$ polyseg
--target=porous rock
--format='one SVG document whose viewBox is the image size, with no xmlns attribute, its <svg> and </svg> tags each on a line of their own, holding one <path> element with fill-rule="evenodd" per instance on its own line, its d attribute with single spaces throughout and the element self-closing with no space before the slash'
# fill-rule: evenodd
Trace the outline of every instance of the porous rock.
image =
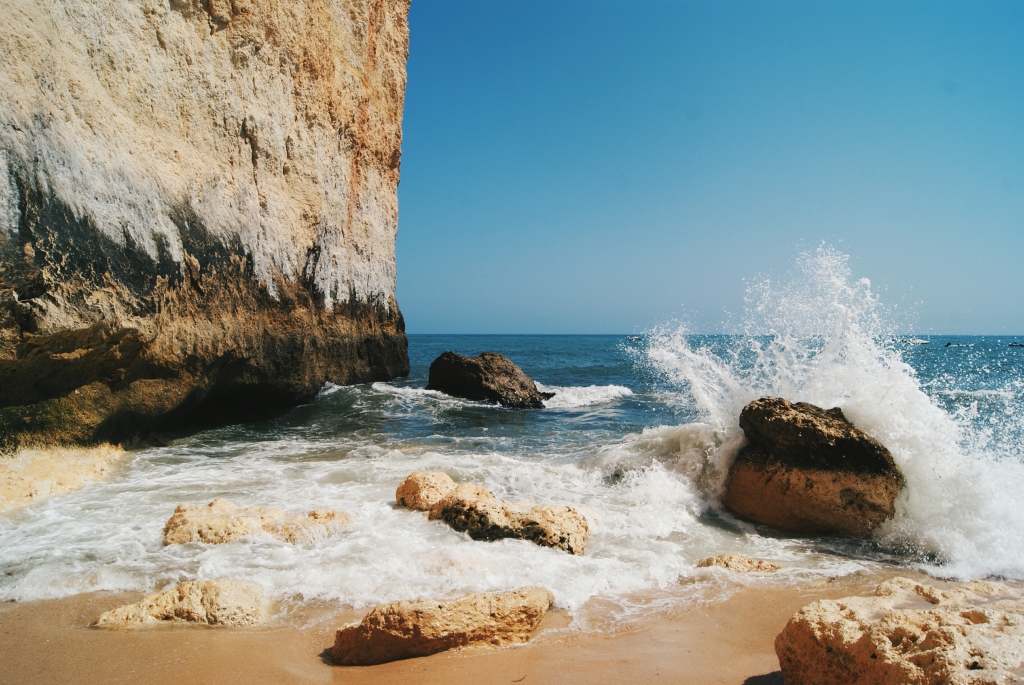
<svg viewBox="0 0 1024 685">
<path fill-rule="evenodd" d="M 558 548 L 575 555 L 583 555 L 589 530 L 586 520 L 574 507 L 505 502 L 497 498 L 487 489 L 478 485 L 466 483 L 458 486 L 435 504 L 429 513 L 429 520 L 442 520 L 457 531 L 465 532 L 473 539 L 490 541 L 507 538 L 525 539 L 542 546 Z"/>
<path fill-rule="evenodd" d="M 781 398 L 766 397 L 749 403 L 740 414 L 740 425 L 748 441 L 731 467 L 723 503 L 732 511 L 746 519 L 790 532 L 820 534 L 837 534 L 866 537 L 879 525 L 895 514 L 895 500 L 904 484 L 904 477 L 887 449 L 848 421 L 839 408 L 825 410 L 807 403 L 791 403 Z"/>
<path fill-rule="evenodd" d="M 724 568 L 731 571 L 740 573 L 761 572 L 774 573 L 782 567 L 776 564 L 735 553 L 728 553 L 702 559 L 697 564 L 697 568 L 705 568 L 714 566 Z"/>
<path fill-rule="evenodd" d="M 395 297 L 397 198 L 408 37 L 408 0 L 134 0 L 0 0 L 0 386 L 0 452 L 37 444 L 122 442 L 205 423 L 249 417 L 256 410 L 276 410 L 313 399 L 326 380 L 339 384 L 385 380 L 408 373 L 407 339 Z"/>
<path fill-rule="evenodd" d="M 455 648 L 473 646 L 498 646 L 529 641 L 553 600 L 551 593 L 544 589 L 533 587 L 504 592 L 472 594 L 448 601 L 417 600 L 410 602 L 406 601 L 377 606 L 360 623 L 347 626 L 338 631 L 332 651 L 333 660 L 340 665 L 369 665 L 428 655 Z"/>
<path fill-rule="evenodd" d="M 1019 591 L 997 583 L 977 581 L 943 591 L 902 577 L 879 584 L 874 597 L 852 597 L 814 602 L 796 613 L 776 639 L 775 647 L 786 685 L 843 685 L 856 682 L 877 685 L 1006 685 L 1024 682 L 1024 602 Z"/>
<path fill-rule="evenodd" d="M 399 485 L 396 491 L 396 502 L 401 506 L 411 509 L 428 511 L 447 494 L 455 489 L 456 485 L 449 475 L 442 472 L 414 472 Z"/>
<path fill-rule="evenodd" d="M 161 622 L 177 622 L 232 626 L 247 626 L 262 623 L 268 614 L 268 604 L 259 585 L 250 582 L 226 579 L 184 582 L 168 590 L 147 596 L 138 603 L 122 606 L 102 614 L 93 625 L 130 627 Z"/>
<path fill-rule="evenodd" d="M 293 544 L 316 541 L 330 535 L 351 523 L 351 517 L 343 511 L 320 509 L 303 514 L 292 514 L 276 508 L 256 506 L 241 508 L 226 500 L 219 498 L 204 506 L 191 504 L 180 504 L 165 525 L 164 544 L 182 544 L 192 542 L 215 544 L 225 543 L 249 535 L 265 533 L 279 540 Z"/>
<path fill-rule="evenodd" d="M 484 352 L 476 357 L 466 357 L 447 350 L 433 361 L 429 370 L 427 389 L 435 390 L 454 396 L 472 400 L 486 401 L 516 408 L 542 408 L 544 400 L 553 397 L 554 393 L 540 392 L 533 381 L 512 361 L 500 354 L 493 352 Z"/>
</svg>

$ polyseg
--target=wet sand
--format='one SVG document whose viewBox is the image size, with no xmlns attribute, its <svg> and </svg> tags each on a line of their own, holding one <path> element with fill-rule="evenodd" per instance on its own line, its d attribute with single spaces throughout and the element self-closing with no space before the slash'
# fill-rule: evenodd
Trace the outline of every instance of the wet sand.
<svg viewBox="0 0 1024 685">
<path fill-rule="evenodd" d="M 570 621 L 562 612 L 550 613 L 537 636 L 529 645 L 500 649 L 476 648 L 369 667 L 331 666 L 328 655 L 336 629 L 365 613 L 313 605 L 289 612 L 270 627 L 246 629 L 166 625 L 134 630 L 91 629 L 89 625 L 101 612 L 142 597 L 139 593 L 94 593 L 55 600 L 0 604 L 1 685 L 40 683 L 77 683 L 83 685 L 106 683 L 247 684 L 333 683 L 455 685 L 475 683 L 665 683 L 770 685 L 782 683 L 773 641 L 793 613 L 813 600 L 872 593 L 877 582 L 896 575 L 925 579 L 920 573 L 894 570 L 799 586 L 743 587 L 726 600 L 703 606 L 678 608 L 612 634 L 586 633 L 566 628 Z"/>
</svg>

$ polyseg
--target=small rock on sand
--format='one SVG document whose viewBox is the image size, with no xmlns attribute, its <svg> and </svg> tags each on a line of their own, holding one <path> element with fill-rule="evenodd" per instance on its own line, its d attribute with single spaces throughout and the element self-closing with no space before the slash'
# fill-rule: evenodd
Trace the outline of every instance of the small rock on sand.
<svg viewBox="0 0 1024 685">
<path fill-rule="evenodd" d="M 455 482 L 444 472 L 414 472 L 399 485 L 396 491 L 396 500 L 399 505 L 411 509 L 428 511 L 439 501 L 456 487 Z"/>
<path fill-rule="evenodd" d="M 226 500 L 219 498 L 204 506 L 189 504 L 179 505 L 165 526 L 164 545 L 198 542 L 217 544 L 229 542 L 245 536 L 263 532 L 279 540 L 293 544 L 316 541 L 330 535 L 351 523 L 351 517 L 343 511 L 320 509 L 304 514 L 289 514 L 280 509 L 256 506 L 241 508 Z"/>
<path fill-rule="evenodd" d="M 702 559 L 697 563 L 697 567 L 702 568 L 715 566 L 724 568 L 731 571 L 741 573 L 759 572 L 774 573 L 782 567 L 773 563 L 748 557 L 737 553 L 728 553 Z"/>
<path fill-rule="evenodd" d="M 551 593 L 541 588 L 526 588 L 507 592 L 472 594 L 448 601 L 417 600 L 410 602 L 406 601 L 377 606 L 360 623 L 347 626 L 338 631 L 332 651 L 333 660 L 340 665 L 369 665 L 428 655 L 455 648 L 477 645 L 496 646 L 529 641 L 553 600 Z"/>
<path fill-rule="evenodd" d="M 880 685 L 968 685 L 1024 683 L 1024 602 L 1019 592 L 998 583 L 976 581 L 944 591 L 903 578 L 894 578 L 879 585 L 874 597 L 852 597 L 814 602 L 796 613 L 775 640 L 775 649 L 787 685 L 839 685 L 853 682 Z"/>
<path fill-rule="evenodd" d="M 220 580 L 192 581 L 182 583 L 168 590 L 148 596 L 138 603 L 119 607 L 101 615 L 93 625 L 98 626 L 112 626 L 131 627 L 162 622 L 176 622 L 231 626 L 247 626 L 259 624 L 265 620 L 268 613 L 268 605 L 259 585 L 244 581 L 224 579 Z"/>
</svg>

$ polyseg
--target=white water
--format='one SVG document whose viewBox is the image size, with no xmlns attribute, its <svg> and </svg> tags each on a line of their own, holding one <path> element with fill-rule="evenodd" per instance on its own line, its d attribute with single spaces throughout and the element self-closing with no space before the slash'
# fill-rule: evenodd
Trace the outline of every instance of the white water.
<svg viewBox="0 0 1024 685">
<path fill-rule="evenodd" d="M 880 340 L 892 340 L 891 317 L 872 292 L 867 279 L 852 279 L 846 256 L 825 247 L 801 256 L 796 273 L 780 286 L 766 279 L 749 289 L 743 336 L 737 337 L 728 353 L 693 346 L 682 329 L 657 332 L 647 352 L 653 365 L 686 390 L 709 423 L 725 442 L 739 435 L 737 416 L 747 402 L 767 394 L 826 407 L 841 406 L 847 418 L 887 446 L 906 476 L 907 485 L 899 501 L 897 516 L 882 532 L 879 540 L 893 548 L 934 557 L 922 566 L 934 574 L 965 579 L 990 575 L 1024 578 L 1024 458 L 1019 440 L 992 441 L 970 412 L 948 415 L 925 393 L 914 370 Z M 732 457 L 727 450 L 711 450 L 705 468 L 714 474 L 703 490 L 714 498 L 722 488 L 723 469 Z M 1010 400 L 1015 396 L 1011 390 L 968 392 Z"/>
<path fill-rule="evenodd" d="M 259 582 L 271 596 L 291 602 L 316 597 L 358 607 L 385 601 L 542 585 L 587 628 L 583 607 L 595 596 L 614 603 L 619 620 L 667 602 L 691 602 L 726 592 L 737 582 L 769 582 L 761 577 L 736 578 L 716 569 L 696 569 L 697 559 L 731 550 L 784 564 L 771 583 L 872 568 L 879 559 L 926 566 L 939 576 L 1024 578 L 1024 513 L 1016 504 L 1024 490 L 1020 444 L 979 424 L 977 411 L 950 415 L 935 404 L 897 352 L 878 341 L 892 339 L 885 313 L 866 282 L 852 279 L 844 256 L 822 249 L 803 258 L 790 283 L 760 282 L 751 289 L 743 336 L 697 344 L 680 329 L 658 331 L 648 339 L 644 360 L 670 381 L 666 390 L 641 390 L 620 385 L 540 385 L 557 394 L 539 414 L 519 413 L 392 382 L 346 389 L 328 385 L 300 422 L 226 428 L 197 435 L 170 446 L 139 451 L 116 477 L 0 518 L 0 599 L 28 600 L 104 589 L 149 591 L 189 579 L 229 577 Z M 767 394 L 844 408 L 845 415 L 888 446 L 908 478 L 897 518 L 877 543 L 769 537 L 719 511 L 717 503 L 731 459 L 742 439 L 736 420 L 744 403 Z M 585 556 L 577 557 L 517 540 L 481 543 L 394 505 L 394 487 L 414 470 L 443 470 L 459 482 L 480 482 L 505 499 L 577 505 L 592 531 Z M 220 546 L 161 544 L 163 524 L 180 502 L 206 503 L 216 497 L 296 511 L 327 507 L 345 510 L 357 519 L 351 527 L 322 542 L 295 546 L 258 537 Z M 702 421 L 606 434 L 600 441 L 551 438 L 598 419 L 610 421 L 640 401 L 698 408 Z M 1011 383 L 999 393 L 977 395 L 977 401 L 1012 403 L 1022 388 Z M 427 427 L 419 434 L 389 428 L 403 421 Z"/>
</svg>

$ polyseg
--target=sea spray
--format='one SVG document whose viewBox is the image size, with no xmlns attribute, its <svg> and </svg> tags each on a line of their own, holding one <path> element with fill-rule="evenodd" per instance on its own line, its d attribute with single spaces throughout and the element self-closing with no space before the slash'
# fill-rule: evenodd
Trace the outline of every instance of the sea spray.
<svg viewBox="0 0 1024 685">
<path fill-rule="evenodd" d="M 827 250 L 804 257 L 792 280 L 754 283 L 740 336 L 699 336 L 669 328 L 650 336 L 410 336 L 411 376 L 405 380 L 356 386 L 327 386 L 316 400 L 274 419 L 207 430 L 163 446 L 129 451 L 125 465 L 106 479 L 0 517 L 0 599 L 28 600 L 98 590 L 154 591 L 186 580 L 228 577 L 256 582 L 287 607 L 315 599 L 356 607 L 416 597 L 441 597 L 527 585 L 545 586 L 584 626 L 595 626 L 594 605 L 611 621 L 727 593 L 737 583 L 784 583 L 869 570 L 878 564 L 923 565 L 938 574 L 1021 576 L 1020 516 L 1012 507 L 1021 490 L 1020 445 L 1024 351 L 995 338 L 971 338 L 948 350 L 937 336 L 929 344 L 906 345 L 889 338 L 893 319 L 866 283 L 851 278 L 845 257 Z M 736 421 L 742 405 L 764 393 L 844 407 L 853 420 L 891 447 L 911 482 L 899 516 L 879 541 L 781 537 L 732 518 L 717 505 L 731 458 L 743 440 Z M 445 471 L 457 482 L 479 483 L 506 500 L 575 506 L 587 517 L 591 532 L 585 557 L 576 557 L 518 540 L 478 542 L 395 504 L 395 488 L 410 472 Z M 356 522 L 326 540 L 295 546 L 258 535 L 225 545 L 161 545 L 163 525 L 179 503 L 205 504 L 215 498 L 299 512 L 323 508 L 346 510 Z M 424 390 L 430 361 L 447 348 L 471 356 L 488 349 L 501 351 L 562 400 L 541 410 L 510 410 Z M 772 578 L 729 580 L 696 566 L 699 558 L 735 551 L 784 565 Z"/>
<path fill-rule="evenodd" d="M 764 278 L 748 288 L 742 335 L 708 341 L 680 329 L 655 331 L 645 351 L 652 365 L 670 379 L 727 444 L 739 434 L 738 417 L 743 405 L 761 396 L 780 396 L 825 407 L 840 406 L 849 419 L 888 447 L 908 479 L 895 518 L 880 531 L 878 539 L 888 547 L 904 552 L 932 573 L 951 577 L 1024 576 L 1024 510 L 1016 505 L 1024 490 L 1020 423 L 1013 411 L 987 415 L 982 423 L 972 410 L 946 411 L 924 389 L 919 378 L 896 345 L 892 315 L 872 291 L 868 279 L 853 279 L 846 256 L 826 246 L 800 256 L 794 274 L 780 284 Z M 715 480 L 701 484 L 703 491 L 717 497 L 724 483 L 724 471 L 734 452 L 714 450 L 706 458 Z M 1004 389 L 999 397 L 1015 394 Z M 1002 440 L 990 439 L 997 432 Z"/>
</svg>

